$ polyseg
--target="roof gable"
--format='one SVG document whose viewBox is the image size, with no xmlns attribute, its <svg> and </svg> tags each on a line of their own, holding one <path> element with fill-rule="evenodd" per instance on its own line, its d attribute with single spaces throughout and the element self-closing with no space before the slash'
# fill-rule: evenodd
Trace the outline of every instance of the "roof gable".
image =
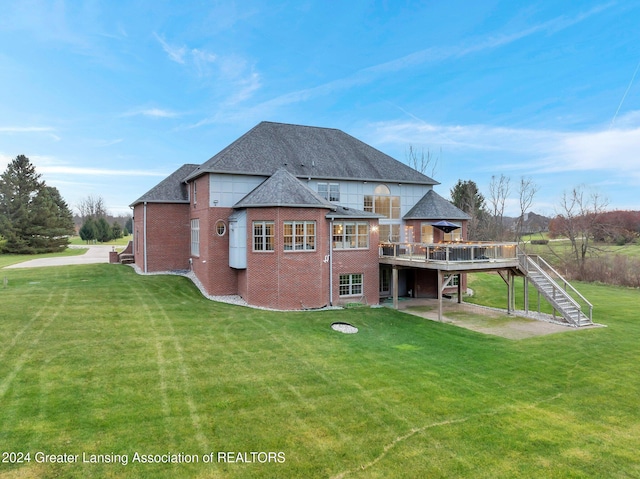
<svg viewBox="0 0 640 479">
<path fill-rule="evenodd" d="M 184 181 L 186 177 L 199 166 L 195 164 L 185 164 L 144 194 L 129 206 L 133 206 L 140 203 L 147 202 L 180 203 L 188 203 L 189 201 L 187 185 Z"/>
<path fill-rule="evenodd" d="M 434 190 L 430 190 L 417 202 L 411 210 L 404 215 L 403 219 L 446 219 L 469 220 L 469 215 L 439 195 Z"/>
<path fill-rule="evenodd" d="M 190 178 L 209 172 L 270 176 L 283 167 L 297 178 L 316 178 L 408 183 L 434 185 L 436 181 L 357 139 L 337 129 L 315 127 L 269 122 L 262 122 L 203 164 L 191 174 Z"/>
<path fill-rule="evenodd" d="M 283 168 L 281 168 L 233 206 L 237 209 L 253 207 L 305 207 L 324 208 L 334 210 L 335 206 L 320 196 Z"/>
</svg>

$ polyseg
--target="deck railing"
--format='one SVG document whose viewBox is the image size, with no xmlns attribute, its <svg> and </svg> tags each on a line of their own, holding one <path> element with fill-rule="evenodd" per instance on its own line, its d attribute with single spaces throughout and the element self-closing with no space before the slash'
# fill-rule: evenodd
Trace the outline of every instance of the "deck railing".
<svg viewBox="0 0 640 479">
<path fill-rule="evenodd" d="M 381 257 L 388 257 L 410 261 L 447 263 L 479 263 L 509 261 L 517 261 L 517 243 L 493 242 L 453 242 L 432 244 L 418 243 L 381 243 L 379 247 Z"/>
</svg>

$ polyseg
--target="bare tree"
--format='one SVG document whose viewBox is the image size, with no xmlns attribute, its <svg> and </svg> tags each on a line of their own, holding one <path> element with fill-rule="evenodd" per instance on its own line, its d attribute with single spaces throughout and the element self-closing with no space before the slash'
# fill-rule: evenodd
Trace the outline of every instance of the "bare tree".
<svg viewBox="0 0 640 479">
<path fill-rule="evenodd" d="M 521 177 L 518 192 L 520 210 L 520 214 L 516 222 L 515 241 L 520 241 L 522 235 L 524 231 L 525 216 L 532 204 L 536 193 L 539 189 L 539 186 L 535 184 L 531 178 L 525 177 Z"/>
<path fill-rule="evenodd" d="M 492 176 L 489 188 L 489 199 L 488 199 L 490 219 L 490 230 L 488 235 L 491 239 L 498 240 L 503 240 L 505 235 L 504 228 L 504 213 L 506 201 L 510 193 L 510 178 L 501 173 L 500 177 Z"/>
<path fill-rule="evenodd" d="M 423 147 L 419 153 L 411 144 L 406 152 L 407 163 L 414 169 L 433 178 L 436 174 L 439 160 L 442 152 L 440 152 L 437 157 L 433 157 L 429 149 L 427 149 L 426 154 Z"/>
<path fill-rule="evenodd" d="M 585 263 L 593 247 L 592 241 L 601 226 L 599 216 L 605 212 L 608 202 L 596 192 L 586 195 L 583 186 L 578 186 L 568 193 L 564 191 L 560 203 L 560 211 L 558 215 L 559 225 L 559 231 L 568 238 L 571 244 L 571 252 L 580 276 L 584 274 Z"/>
<path fill-rule="evenodd" d="M 83 223 L 88 218 L 92 218 L 96 219 L 107 216 L 108 212 L 105 205 L 104 199 L 100 196 L 95 197 L 90 195 L 80 200 L 76 206 Z"/>
</svg>

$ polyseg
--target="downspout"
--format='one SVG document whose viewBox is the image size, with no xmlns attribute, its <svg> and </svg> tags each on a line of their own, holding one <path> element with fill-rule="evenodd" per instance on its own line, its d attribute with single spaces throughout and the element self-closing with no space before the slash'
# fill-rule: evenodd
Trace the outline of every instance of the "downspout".
<svg viewBox="0 0 640 479">
<path fill-rule="evenodd" d="M 147 216 L 147 202 L 145 201 L 143 205 L 143 265 L 144 273 L 147 273 Z"/>
<path fill-rule="evenodd" d="M 332 253 L 333 249 L 332 247 L 333 225 L 333 219 L 330 222 L 330 231 L 328 236 L 329 238 L 329 302 L 330 306 L 333 306 L 333 257 Z"/>
</svg>

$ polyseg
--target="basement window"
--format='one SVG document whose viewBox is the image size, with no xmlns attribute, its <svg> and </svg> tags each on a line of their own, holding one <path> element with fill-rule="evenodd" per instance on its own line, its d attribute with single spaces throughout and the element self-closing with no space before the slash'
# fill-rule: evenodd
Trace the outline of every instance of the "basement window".
<svg viewBox="0 0 640 479">
<path fill-rule="evenodd" d="M 360 274 L 346 274 L 340 275 L 339 280 L 339 296 L 351 296 L 362 295 L 363 285 L 363 274 L 359 273 Z"/>
</svg>

